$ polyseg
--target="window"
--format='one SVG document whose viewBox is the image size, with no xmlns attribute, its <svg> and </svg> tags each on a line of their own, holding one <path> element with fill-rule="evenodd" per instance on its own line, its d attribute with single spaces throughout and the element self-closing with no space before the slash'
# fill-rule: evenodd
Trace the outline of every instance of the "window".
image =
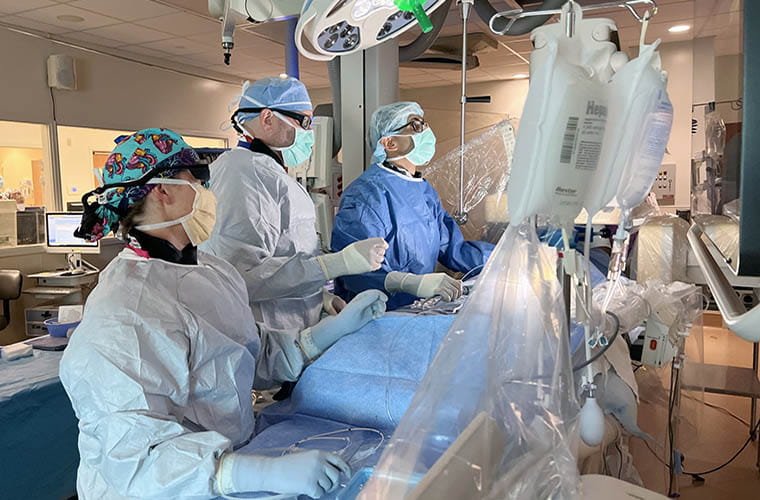
<svg viewBox="0 0 760 500">
<path fill-rule="evenodd" d="M 44 211 L 56 209 L 54 200 L 55 196 L 52 173 L 49 169 L 51 155 L 49 150 L 48 129 L 47 125 L 18 122 L 0 121 L 0 248 L 45 243 Z M 83 194 L 93 189 L 98 184 L 93 169 L 102 168 L 108 156 L 115 146 L 114 139 L 131 131 L 99 129 L 81 127 L 59 126 L 57 130 L 58 140 L 63 211 L 81 211 L 81 199 Z M 226 139 L 191 136 L 184 136 L 189 145 L 198 148 L 227 148 Z"/>
<path fill-rule="evenodd" d="M 102 168 L 108 156 L 115 146 L 114 140 L 119 136 L 132 133 L 131 131 L 85 128 L 81 127 L 59 126 L 58 131 L 62 194 L 64 209 L 71 210 L 77 210 L 83 194 L 93 189 L 98 184 L 94 172 L 94 168 Z M 189 144 L 193 147 L 227 148 L 226 139 L 208 138 L 182 135 Z"/>
<path fill-rule="evenodd" d="M 49 187 L 47 165 L 47 156 L 44 146 L 48 128 L 44 125 L 18 122 L 0 121 L 0 247 L 35 244 L 44 241 L 44 207 L 49 203 Z"/>
<path fill-rule="evenodd" d="M 0 190 L 0 198 L 6 200 L 15 199 L 21 209 L 26 206 L 33 207 L 45 207 L 45 156 L 43 148 L 43 138 L 47 128 L 43 125 L 14 122 L 0 121 L 0 174 L 2 178 Z"/>
</svg>

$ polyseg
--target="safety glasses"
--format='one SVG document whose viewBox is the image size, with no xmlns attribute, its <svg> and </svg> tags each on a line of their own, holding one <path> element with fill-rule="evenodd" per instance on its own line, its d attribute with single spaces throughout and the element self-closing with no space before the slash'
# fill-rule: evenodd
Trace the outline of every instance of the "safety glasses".
<svg viewBox="0 0 760 500">
<path fill-rule="evenodd" d="M 139 178 L 133 180 L 122 182 L 106 184 L 84 194 L 82 198 L 82 202 L 84 206 L 93 205 L 90 201 L 90 197 L 101 195 L 109 190 L 117 188 L 129 188 L 144 185 L 164 172 L 187 170 L 195 179 L 199 180 L 204 187 L 208 187 L 208 183 L 210 179 L 210 171 L 207 163 L 187 166 L 181 165 L 166 167 L 159 167 L 149 170 L 146 174 Z"/>
<path fill-rule="evenodd" d="M 259 113 L 265 109 L 269 109 L 296 121 L 300 127 L 306 130 L 310 129 L 314 118 L 308 115 L 287 110 L 284 110 L 276 108 L 250 107 L 240 108 L 235 112 L 233 118 L 233 125 L 235 121 L 234 117 L 241 113 Z"/>
<path fill-rule="evenodd" d="M 398 132 L 402 131 L 408 127 L 409 127 L 416 133 L 420 133 L 430 126 L 424 119 L 415 117 L 413 118 L 402 126 L 395 129 L 391 132 Z"/>
</svg>

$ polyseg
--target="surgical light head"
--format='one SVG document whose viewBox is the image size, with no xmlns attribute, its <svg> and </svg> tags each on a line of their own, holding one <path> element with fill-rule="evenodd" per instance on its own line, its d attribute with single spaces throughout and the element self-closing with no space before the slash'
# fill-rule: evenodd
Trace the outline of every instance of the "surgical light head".
<svg viewBox="0 0 760 500">
<path fill-rule="evenodd" d="M 338 55 L 345 55 L 374 46 L 397 36 L 418 23 L 425 33 L 433 28 L 427 16 L 446 2 L 442 0 L 314 0 L 305 2 L 296 30 L 296 42 L 301 53 L 308 58 L 318 60 L 329 60 Z"/>
</svg>

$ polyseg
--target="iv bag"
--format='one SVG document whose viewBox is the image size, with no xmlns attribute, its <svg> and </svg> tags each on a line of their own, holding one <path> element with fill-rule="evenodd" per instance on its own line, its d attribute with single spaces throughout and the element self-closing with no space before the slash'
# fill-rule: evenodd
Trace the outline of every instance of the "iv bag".
<svg viewBox="0 0 760 500">
<path fill-rule="evenodd" d="M 584 208 L 592 216 L 607 205 L 617 193 L 620 207 L 624 213 L 641 203 L 650 189 L 659 169 L 669 135 L 672 121 L 672 108 L 666 92 L 666 79 L 660 69 L 659 53 L 655 52 L 660 40 L 652 44 L 642 46 L 638 57 L 625 64 L 613 77 L 607 88 L 609 99 L 609 118 L 600 159 L 600 166 L 584 201 Z"/>
<path fill-rule="evenodd" d="M 557 39 L 549 39 L 541 57 L 547 57 L 533 75 L 522 117 L 513 159 L 512 175 L 508 189 L 508 204 L 511 221 L 518 223 L 527 217 L 539 213 L 546 214 L 562 223 L 571 223 L 580 211 L 586 191 L 596 173 L 607 120 L 608 108 L 604 84 L 595 79 L 592 72 L 582 66 L 569 63 L 560 53 Z"/>
<path fill-rule="evenodd" d="M 657 93 L 656 104 L 652 110 L 648 113 L 646 125 L 641 129 L 641 140 L 637 142 L 637 149 L 624 172 L 616 197 L 618 203 L 624 214 L 642 203 L 647 196 L 658 173 L 667 145 L 673 121 L 673 108 L 664 85 Z"/>
<path fill-rule="evenodd" d="M 614 22 L 605 18 L 584 19 L 580 4 L 568 3 L 563 6 L 559 23 L 542 26 L 532 31 L 531 38 L 536 48 L 531 55 L 531 82 L 518 133 L 508 191 L 508 207 L 511 221 L 518 224 L 526 217 L 541 213 L 560 225 L 570 224 L 581 210 L 586 193 L 596 174 L 608 117 L 608 100 L 606 86 L 613 72 L 612 60 L 618 52 L 612 36 L 616 29 Z"/>
<path fill-rule="evenodd" d="M 716 111 L 713 110 L 705 114 L 705 127 L 706 147 L 707 155 L 713 157 L 722 157 L 725 149 L 726 133 L 726 127 L 724 121 Z"/>
</svg>

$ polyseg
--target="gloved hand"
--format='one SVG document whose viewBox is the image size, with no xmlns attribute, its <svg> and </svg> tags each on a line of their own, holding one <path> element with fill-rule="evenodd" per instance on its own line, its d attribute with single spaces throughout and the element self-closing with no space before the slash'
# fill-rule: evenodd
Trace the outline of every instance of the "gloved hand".
<svg viewBox="0 0 760 500">
<path fill-rule="evenodd" d="M 325 275 L 328 280 L 341 276 L 361 274 L 377 270 L 381 267 L 388 244 L 381 238 L 372 238 L 355 242 L 336 253 L 321 255 L 317 257 Z"/>
<path fill-rule="evenodd" d="M 325 288 L 323 288 L 323 308 L 329 315 L 333 316 L 339 314 L 346 306 L 346 302 L 342 298 L 335 295 L 330 292 Z"/>
<path fill-rule="evenodd" d="M 319 450 L 310 450 L 303 452 L 290 454 L 279 457 L 268 457 L 229 453 L 223 455 L 217 471 L 217 487 L 223 495 L 253 492 L 268 492 L 284 494 L 305 495 L 314 498 L 318 498 L 338 487 L 341 472 L 350 477 L 351 472 L 347 463 L 336 454 Z"/>
<path fill-rule="evenodd" d="M 368 290 L 361 293 L 348 303 L 344 310 L 336 316 L 328 316 L 312 327 L 308 328 L 300 333 L 299 343 L 304 354 L 310 359 L 314 359 L 342 337 L 358 330 L 373 319 L 381 317 L 386 310 L 387 295 L 379 290 Z"/>
<path fill-rule="evenodd" d="M 387 291 L 392 292 L 404 292 L 422 298 L 428 298 L 436 296 L 440 296 L 443 300 L 449 302 L 457 299 L 461 296 L 463 291 L 461 281 L 453 278 L 444 273 L 435 273 L 419 275 L 394 271 L 387 274 L 384 285 Z"/>
</svg>

